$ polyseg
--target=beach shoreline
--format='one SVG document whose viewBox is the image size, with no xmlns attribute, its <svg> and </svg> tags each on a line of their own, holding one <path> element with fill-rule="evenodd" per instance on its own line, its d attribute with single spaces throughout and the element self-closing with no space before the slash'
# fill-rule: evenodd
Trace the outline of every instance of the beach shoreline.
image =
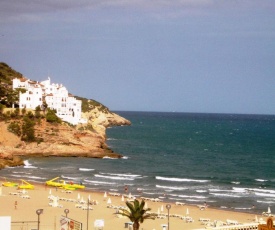
<svg viewBox="0 0 275 230">
<path fill-rule="evenodd" d="M 35 189 L 26 191 L 30 199 L 26 199 L 22 198 L 18 195 L 9 195 L 19 191 L 14 187 L 6 187 L 2 186 L 2 190 L 0 216 L 11 216 L 13 222 L 24 222 L 37 220 L 36 209 L 44 209 L 43 214 L 41 214 L 41 230 L 54 229 L 59 229 L 59 220 L 61 216 L 65 216 L 64 210 L 69 209 L 68 217 L 69 217 L 82 223 L 82 229 L 87 229 L 87 222 L 90 229 L 94 229 L 94 221 L 100 219 L 104 219 L 104 230 L 118 229 L 125 229 L 125 223 L 130 221 L 126 218 L 117 217 L 115 208 L 107 208 L 107 201 L 110 197 L 112 203 L 111 204 L 115 206 L 125 206 L 125 202 L 128 194 L 124 194 L 125 201 L 122 201 L 121 196 L 112 196 L 111 193 L 106 191 L 108 196 L 104 198 L 104 191 L 97 191 L 87 188 L 83 190 L 78 190 L 67 192 L 59 188 L 58 189 L 38 183 L 30 183 L 35 185 Z M 208 207 L 204 210 L 200 210 L 196 205 L 176 205 L 175 202 L 171 203 L 170 215 L 187 216 L 188 209 L 188 216 L 192 217 L 194 222 L 189 223 L 184 220 L 177 217 L 169 217 L 171 229 L 195 229 L 206 228 L 199 219 L 206 219 L 210 222 L 219 221 L 225 223 L 229 220 L 241 223 L 255 223 L 256 214 L 219 209 Z M 158 218 L 155 220 L 145 220 L 140 229 L 147 230 L 158 229 L 162 230 L 161 226 L 167 224 L 169 218 L 165 217 L 164 219 Z M 92 201 L 97 201 L 98 205 L 90 205 L 94 209 L 89 211 L 76 208 L 76 202 L 69 202 L 63 200 L 77 200 L 78 197 L 85 202 L 90 197 Z M 162 214 L 167 214 L 166 206 L 167 202 L 160 202 L 146 201 L 149 208 L 151 208 L 151 212 Z M 50 193 L 54 196 L 58 196 L 60 207 L 53 207 L 49 206 L 49 199 Z M 12 230 L 21 229 L 15 227 L 15 223 L 12 226 Z M 258 214 L 258 218 L 266 219 Z M 1 177 L 1 184 L 5 181 Z M 17 202 L 17 206 L 15 210 L 15 202 Z M 21 228 L 25 224 L 21 223 Z M 33 222 L 34 227 L 37 223 Z M 17 224 L 19 228 L 20 223 Z"/>
</svg>

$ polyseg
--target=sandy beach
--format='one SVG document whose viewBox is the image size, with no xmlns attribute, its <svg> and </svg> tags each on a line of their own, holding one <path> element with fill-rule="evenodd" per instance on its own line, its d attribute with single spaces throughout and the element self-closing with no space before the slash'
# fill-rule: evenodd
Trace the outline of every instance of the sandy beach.
<svg viewBox="0 0 275 230">
<path fill-rule="evenodd" d="M 27 190 L 25 194 L 18 195 L 19 190 L 15 187 L 6 187 L 2 186 L 2 194 L 0 197 L 0 216 L 11 216 L 12 224 L 12 230 L 37 229 L 37 223 L 38 217 L 36 213 L 36 209 L 43 209 L 43 213 L 40 216 L 40 230 L 51 230 L 60 229 L 60 217 L 65 215 L 64 210 L 69 209 L 68 217 L 82 223 L 82 230 L 86 229 L 90 230 L 94 229 L 94 222 L 99 219 L 104 220 L 104 230 L 127 229 L 124 224 L 129 222 L 127 218 L 116 216 L 116 208 L 109 208 L 107 202 L 110 197 L 112 206 L 125 206 L 125 201 L 122 201 L 121 196 L 115 196 L 107 193 L 107 197 L 104 197 L 104 193 L 96 192 L 87 189 L 68 192 L 52 187 L 41 185 L 35 185 L 35 190 Z M 209 207 L 204 210 L 200 210 L 198 206 L 177 205 L 171 202 L 171 208 L 169 213 L 173 215 L 188 216 L 194 220 L 189 223 L 178 217 L 171 216 L 169 219 L 170 229 L 196 229 L 205 228 L 205 226 L 199 219 L 208 219 L 212 222 L 217 221 L 227 222 L 228 220 L 235 221 L 239 223 L 252 223 L 255 219 L 255 214 L 251 214 L 213 209 Z M 140 229 L 145 230 L 162 230 L 164 225 L 168 223 L 168 217 L 162 218 L 157 218 L 154 220 L 147 220 L 141 225 Z M 152 212 L 163 214 L 167 214 L 166 203 L 160 202 L 146 201 L 148 206 Z M 93 209 L 88 211 L 76 207 L 78 203 L 75 201 L 87 201 L 89 196 L 92 202 L 97 200 L 98 204 L 89 206 Z M 48 199 L 51 195 L 59 197 L 58 205 L 61 207 L 52 207 L 48 204 L 52 202 Z M 258 215 L 259 218 L 267 219 Z M 128 198 L 125 193 L 125 200 Z M 17 206 L 15 208 L 15 202 L 17 202 Z M 187 213 L 187 208 L 189 213 Z"/>
</svg>

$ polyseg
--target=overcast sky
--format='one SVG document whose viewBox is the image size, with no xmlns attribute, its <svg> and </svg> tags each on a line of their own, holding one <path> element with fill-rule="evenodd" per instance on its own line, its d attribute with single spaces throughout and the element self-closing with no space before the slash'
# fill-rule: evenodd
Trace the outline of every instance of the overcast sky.
<svg viewBox="0 0 275 230">
<path fill-rule="evenodd" d="M 0 5 L 0 61 L 6 63 L 30 79 L 41 81 L 51 77 L 52 82 L 64 84 L 72 94 L 96 100 L 104 104 L 112 110 L 198 112 L 225 113 L 275 114 L 275 0 L 124 0 L 1 0 Z"/>
</svg>

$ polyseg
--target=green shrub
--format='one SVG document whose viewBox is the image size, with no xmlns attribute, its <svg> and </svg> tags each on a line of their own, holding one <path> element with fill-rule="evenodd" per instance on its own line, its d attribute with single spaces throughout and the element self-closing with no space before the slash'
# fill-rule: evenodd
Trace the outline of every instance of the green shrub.
<svg viewBox="0 0 275 230">
<path fill-rule="evenodd" d="M 47 112 L 46 117 L 46 121 L 52 123 L 60 123 L 63 121 L 56 115 L 55 110 L 48 109 Z"/>
<path fill-rule="evenodd" d="M 11 122 L 8 126 L 8 131 L 15 134 L 16 135 L 20 137 L 22 132 L 21 133 L 21 128 L 20 123 L 13 121 L 15 122 Z"/>
</svg>

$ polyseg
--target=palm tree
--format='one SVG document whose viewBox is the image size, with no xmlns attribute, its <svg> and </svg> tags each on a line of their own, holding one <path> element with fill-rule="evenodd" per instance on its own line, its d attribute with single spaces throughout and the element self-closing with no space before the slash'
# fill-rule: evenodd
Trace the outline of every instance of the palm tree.
<svg viewBox="0 0 275 230">
<path fill-rule="evenodd" d="M 144 209 L 145 202 L 143 199 L 140 203 L 136 198 L 135 200 L 130 202 L 126 201 L 126 206 L 127 204 L 128 209 L 122 208 L 120 210 L 120 214 L 129 218 L 133 223 L 133 230 L 139 230 L 140 224 L 141 223 L 143 223 L 145 219 L 155 219 L 156 215 L 157 214 L 147 213 L 147 212 L 151 210 L 150 208 Z"/>
</svg>

